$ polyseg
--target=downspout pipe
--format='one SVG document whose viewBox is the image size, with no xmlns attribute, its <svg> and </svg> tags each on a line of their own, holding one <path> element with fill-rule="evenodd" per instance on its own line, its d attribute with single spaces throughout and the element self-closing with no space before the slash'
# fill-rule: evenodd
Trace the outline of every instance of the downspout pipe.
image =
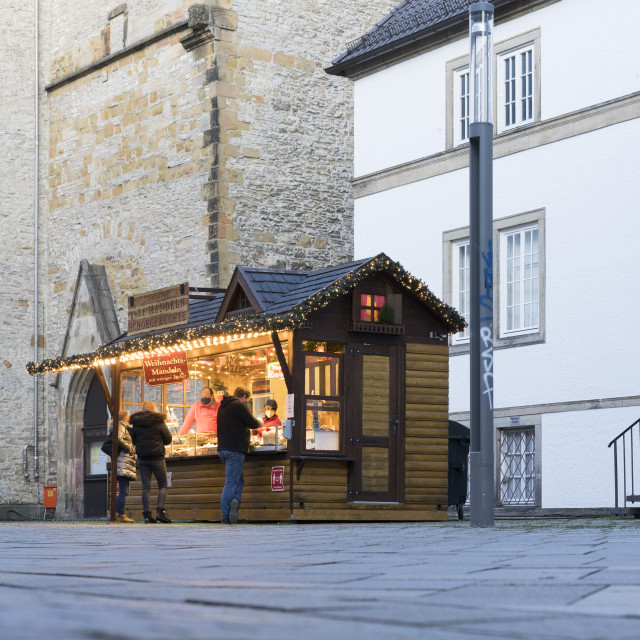
<svg viewBox="0 0 640 640">
<path fill-rule="evenodd" d="M 34 362 L 38 362 L 39 330 L 39 316 L 38 312 L 39 300 L 39 0 L 34 0 L 35 8 L 35 183 L 34 206 L 35 213 L 34 258 L 35 266 L 34 285 Z M 38 378 L 34 375 L 34 478 L 39 479 L 39 459 L 38 400 Z"/>
<path fill-rule="evenodd" d="M 37 362 L 39 358 L 38 346 L 39 326 L 39 316 L 38 311 L 39 297 L 38 293 L 39 283 L 38 273 L 39 269 L 39 0 L 34 0 L 35 12 L 35 132 L 34 137 L 35 157 L 34 161 L 35 167 L 34 176 L 34 266 L 34 361 Z M 33 407 L 34 419 L 34 429 L 33 444 L 25 445 L 23 455 L 23 471 L 25 479 L 29 480 L 28 463 L 27 459 L 29 447 L 34 449 L 33 474 L 35 479 L 39 479 L 39 459 L 38 450 L 39 446 L 38 419 L 38 376 L 34 375 L 34 403 Z"/>
</svg>

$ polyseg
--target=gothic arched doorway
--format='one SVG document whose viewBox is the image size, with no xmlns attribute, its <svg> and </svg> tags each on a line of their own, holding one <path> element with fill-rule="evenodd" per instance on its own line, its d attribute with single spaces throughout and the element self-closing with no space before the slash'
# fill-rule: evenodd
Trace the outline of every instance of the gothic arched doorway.
<svg viewBox="0 0 640 640">
<path fill-rule="evenodd" d="M 84 517 L 105 517 L 107 513 L 107 470 L 106 465 L 108 458 L 99 448 L 107 436 L 107 429 L 108 411 L 106 398 L 98 377 L 94 375 L 89 387 L 85 404 L 82 431 L 83 435 L 84 481 Z"/>
</svg>

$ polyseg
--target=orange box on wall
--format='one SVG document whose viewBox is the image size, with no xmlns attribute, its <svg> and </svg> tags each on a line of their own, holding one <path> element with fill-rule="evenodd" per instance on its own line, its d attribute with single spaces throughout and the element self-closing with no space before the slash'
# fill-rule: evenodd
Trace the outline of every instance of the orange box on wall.
<svg viewBox="0 0 640 640">
<path fill-rule="evenodd" d="M 44 507 L 47 509 L 55 509 L 57 501 L 57 486 L 44 486 Z"/>
</svg>

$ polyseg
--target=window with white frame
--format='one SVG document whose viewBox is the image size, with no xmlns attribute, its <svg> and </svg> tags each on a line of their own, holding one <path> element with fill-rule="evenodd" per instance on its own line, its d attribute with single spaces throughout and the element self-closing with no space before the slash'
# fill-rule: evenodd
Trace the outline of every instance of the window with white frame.
<svg viewBox="0 0 640 640">
<path fill-rule="evenodd" d="M 538 227 L 535 223 L 521 228 L 504 230 L 500 232 L 501 254 L 500 274 L 502 331 L 504 335 L 517 332 L 529 332 L 537 330 L 539 326 L 539 254 Z"/>
<path fill-rule="evenodd" d="M 541 117 L 540 92 L 540 43 L 541 33 L 539 27 L 503 41 L 496 42 L 494 46 L 494 76 L 496 80 L 494 88 L 494 120 L 496 133 L 501 133 L 522 126 L 539 122 Z M 468 141 L 469 133 L 470 86 L 469 81 L 469 56 L 465 55 L 446 62 L 446 148 L 451 149 Z"/>
<path fill-rule="evenodd" d="M 493 224 L 494 252 L 493 278 L 494 318 L 494 347 L 498 348 L 543 342 L 545 338 L 545 322 L 544 287 L 545 275 L 544 208 L 494 220 Z M 471 281 L 469 227 L 464 227 L 443 232 L 443 288 L 446 300 L 470 323 L 470 285 Z M 470 329 L 451 337 L 451 354 L 469 351 Z"/>
<path fill-rule="evenodd" d="M 470 242 L 466 239 L 453 244 L 453 263 L 452 267 L 453 287 L 453 305 L 469 325 L 470 322 Z M 463 331 L 455 335 L 453 341 L 457 343 L 470 340 L 469 326 Z"/>
<path fill-rule="evenodd" d="M 454 146 L 467 142 L 469 137 L 469 67 L 464 68 L 454 71 L 455 86 L 454 91 L 455 95 L 454 100 Z"/>
<path fill-rule="evenodd" d="M 534 50 L 533 43 L 529 45 L 504 54 L 498 57 L 498 101 L 497 105 L 499 129 L 502 131 L 528 123 L 533 122 L 535 118 L 534 73 Z"/>
</svg>

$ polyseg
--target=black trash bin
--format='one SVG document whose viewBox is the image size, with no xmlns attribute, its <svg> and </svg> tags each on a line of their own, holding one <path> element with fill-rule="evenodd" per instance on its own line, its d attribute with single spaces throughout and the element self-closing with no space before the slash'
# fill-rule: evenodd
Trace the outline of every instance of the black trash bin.
<svg viewBox="0 0 640 640">
<path fill-rule="evenodd" d="M 463 506 L 467 499 L 468 471 L 468 458 L 470 443 L 470 429 L 458 422 L 449 420 L 449 454 L 448 477 L 448 504 L 451 506 L 456 506 L 459 520 L 463 520 Z"/>
</svg>

